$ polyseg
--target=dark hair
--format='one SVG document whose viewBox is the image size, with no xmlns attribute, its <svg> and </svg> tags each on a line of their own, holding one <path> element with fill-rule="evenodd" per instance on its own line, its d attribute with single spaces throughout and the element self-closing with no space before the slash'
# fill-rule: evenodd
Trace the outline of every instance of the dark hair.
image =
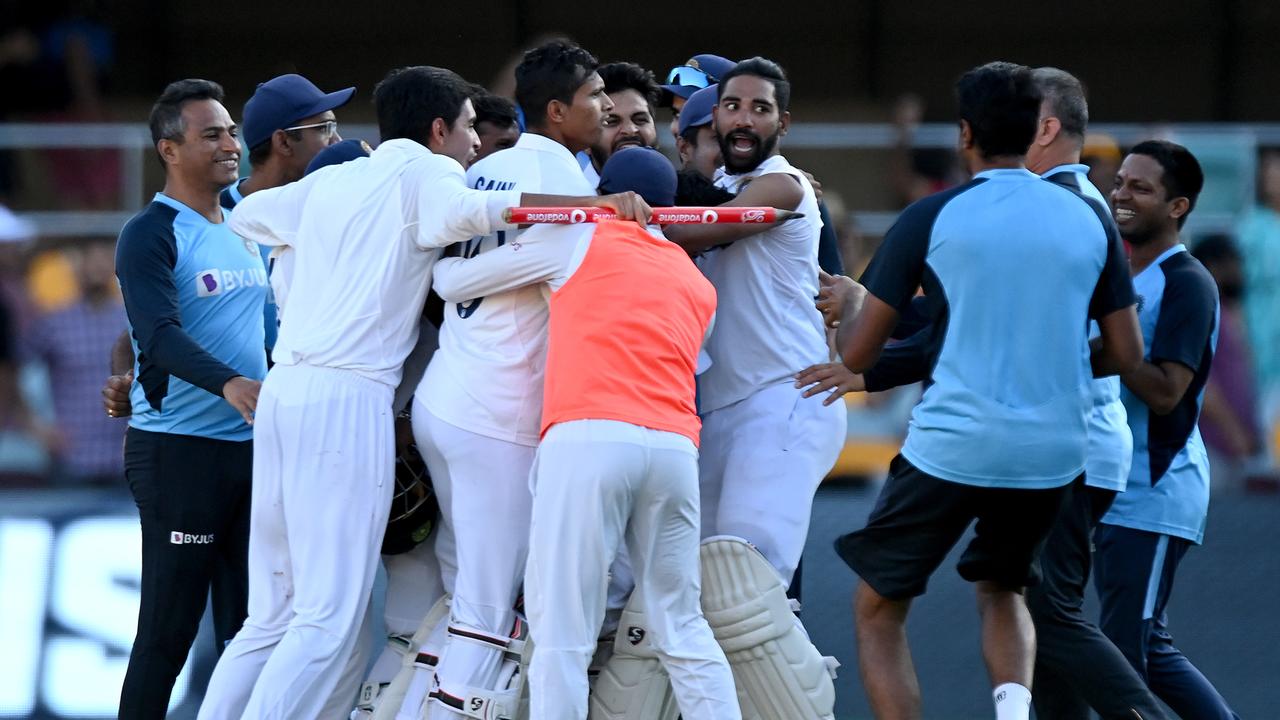
<svg viewBox="0 0 1280 720">
<path fill-rule="evenodd" d="M 1129 152 L 1150 157 L 1160 164 L 1163 170 L 1161 182 L 1166 192 L 1166 201 L 1182 196 L 1189 200 L 1188 210 L 1178 219 L 1177 228 L 1182 228 L 1187 218 L 1195 207 L 1198 196 L 1204 185 L 1204 176 L 1200 164 L 1192 153 L 1186 148 L 1178 144 L 1163 140 L 1148 140 L 1137 144 Z"/>
<path fill-rule="evenodd" d="M 1243 255 L 1231 235 L 1224 233 L 1209 233 L 1202 238 L 1192 247 L 1191 254 L 1205 266 L 1224 261 L 1243 261 Z"/>
<path fill-rule="evenodd" d="M 1044 101 L 1048 103 L 1052 116 L 1058 118 L 1063 132 L 1083 141 L 1088 126 L 1088 109 L 1084 85 L 1076 77 L 1060 69 L 1052 67 L 1040 67 L 1032 71 L 1033 80 Z"/>
<path fill-rule="evenodd" d="M 715 185 L 714 182 L 693 169 L 686 169 L 677 172 L 677 186 L 675 200 L 675 206 L 717 206 L 732 200 L 735 195 Z"/>
<path fill-rule="evenodd" d="M 1042 96 L 1033 79 L 1031 70 L 1025 66 L 1004 62 L 992 62 L 967 71 L 956 82 L 955 89 L 960 119 L 967 122 L 971 130 L 974 142 L 985 158 L 1025 155 L 1035 136 Z"/>
<path fill-rule="evenodd" d="M 723 75 L 718 84 L 717 101 L 732 78 L 745 75 L 756 76 L 769 81 L 773 84 L 775 91 L 775 101 L 780 115 L 788 111 L 791 91 L 791 86 L 783 69 L 777 63 L 762 57 L 756 56 L 738 63 L 730 70 Z"/>
<path fill-rule="evenodd" d="M 598 71 L 605 85 L 605 94 L 611 94 L 625 90 L 633 90 L 640 94 L 651 107 L 658 103 L 661 91 L 652 72 L 635 63 L 627 62 L 616 62 L 599 66 Z"/>
<path fill-rule="evenodd" d="M 476 123 L 487 122 L 501 128 L 508 128 L 518 124 L 517 115 L 514 103 L 509 99 L 492 94 L 486 89 L 473 83 L 471 99 L 476 113 Z"/>
<path fill-rule="evenodd" d="M 581 47 L 562 40 L 554 40 L 527 52 L 515 70 L 517 103 L 523 109 L 528 127 L 541 127 L 546 123 L 546 107 L 553 99 L 571 105 L 575 93 L 591 74 L 597 70 L 598 63 L 595 57 Z"/>
<path fill-rule="evenodd" d="M 469 84 L 454 72 L 441 68 L 429 66 L 412 66 L 392 70 L 374 89 L 374 102 L 381 141 L 404 138 L 426 144 L 434 119 L 442 119 L 451 127 L 461 114 L 463 103 L 471 97 Z"/>
<path fill-rule="evenodd" d="M 163 139 L 179 142 L 183 141 L 186 128 L 181 112 L 187 102 L 203 100 L 213 100 L 221 103 L 224 98 L 223 88 L 216 82 L 200 79 L 184 79 L 168 84 L 151 109 L 149 117 L 149 124 L 153 146 Z M 161 157 L 162 167 L 164 162 Z"/>
<path fill-rule="evenodd" d="M 679 137 L 691 145 L 696 146 L 698 145 L 697 137 L 702 126 L 693 126 L 686 128 L 681 134 L 680 132 Z"/>
</svg>

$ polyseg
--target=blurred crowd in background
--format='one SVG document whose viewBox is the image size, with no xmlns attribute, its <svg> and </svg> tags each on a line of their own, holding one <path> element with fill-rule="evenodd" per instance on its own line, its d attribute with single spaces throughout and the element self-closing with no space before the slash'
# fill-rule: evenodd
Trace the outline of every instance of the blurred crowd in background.
<svg viewBox="0 0 1280 720">
<path fill-rule="evenodd" d="M 0 487 L 123 486 L 122 445 L 126 421 L 106 417 L 99 392 L 109 372 L 109 347 L 127 324 L 114 275 L 114 235 L 43 237 L 24 211 L 137 210 L 126 205 L 120 165 L 126 149 L 47 147 L 0 150 Z M 1256 199 L 1239 198 L 1232 231 L 1188 232 L 1187 244 L 1217 279 L 1222 301 L 1221 332 L 1200 426 L 1212 454 L 1215 491 L 1278 492 L 1275 471 L 1280 432 L 1280 148 L 1261 147 L 1249 168 L 1257 178 L 1229 178 L 1224 187 L 1256 188 Z M 16 0 L 0 0 L 0 123 L 67 123 L 142 122 L 136 100 L 112 97 L 115 38 L 101 3 L 79 0 L 17 13 Z M 923 101 L 909 94 L 883 109 L 898 134 L 891 151 L 865 155 L 890 185 L 896 208 L 966 180 L 953 151 L 917 145 L 914 137 L 926 114 Z M 912 387 L 874 395 L 850 394 L 849 446 L 833 474 L 876 475 L 895 453 L 920 388 Z M 845 271 L 856 279 L 880 241 L 876 234 L 858 229 L 858 210 L 871 209 L 835 181 L 819 177 L 838 233 Z M 1089 136 L 1084 153 L 1091 179 L 1105 195 L 1125 150 L 1115 139 L 1101 133 Z M 1206 193 L 1220 180 L 1209 165 Z M 501 81 L 490 86 L 501 94 Z"/>
</svg>

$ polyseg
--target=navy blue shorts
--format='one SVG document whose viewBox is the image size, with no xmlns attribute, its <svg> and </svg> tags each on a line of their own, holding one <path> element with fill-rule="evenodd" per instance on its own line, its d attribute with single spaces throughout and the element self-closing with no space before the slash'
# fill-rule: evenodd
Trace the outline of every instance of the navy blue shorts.
<svg viewBox="0 0 1280 720">
<path fill-rule="evenodd" d="M 877 593 L 889 599 L 904 599 L 923 595 L 929 578 L 976 519 L 975 537 L 968 545 L 957 566 L 958 573 L 969 582 L 988 581 L 1013 589 L 1028 587 L 1039 582 L 1038 557 L 1070 485 L 1048 489 L 1012 489 L 979 487 L 943 480 L 924 473 L 900 455 L 891 462 L 889 475 L 865 528 L 839 537 L 835 544 L 838 555 Z"/>
</svg>

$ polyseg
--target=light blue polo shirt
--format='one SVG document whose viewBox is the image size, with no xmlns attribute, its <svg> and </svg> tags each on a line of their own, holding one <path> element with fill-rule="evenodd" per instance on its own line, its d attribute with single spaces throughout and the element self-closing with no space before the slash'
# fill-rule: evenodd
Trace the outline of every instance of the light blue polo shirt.
<svg viewBox="0 0 1280 720">
<path fill-rule="evenodd" d="M 921 285 L 932 322 L 938 325 L 940 341 L 928 388 L 914 410 L 901 454 L 921 471 L 944 480 L 981 487 L 1039 489 L 1064 486 L 1084 472 L 1087 442 L 1086 428 L 1093 381 L 1089 360 L 1088 321 L 1133 304 L 1132 286 L 1119 237 L 1109 234 L 1097 211 L 1078 195 L 1021 168 L 983 171 L 965 185 L 921 200 L 906 209 L 886 236 L 861 281 L 870 293 L 903 313 Z"/>
<path fill-rule="evenodd" d="M 1206 269 L 1180 243 L 1166 251 L 1133 279 L 1139 299 L 1139 315 L 1148 363 L 1177 362 L 1193 371 L 1193 379 L 1179 403 L 1166 415 L 1153 415 L 1144 402 L 1126 388 L 1121 393 L 1134 439 L 1134 457 L 1126 491 L 1118 496 L 1101 522 L 1183 538 L 1196 543 L 1202 543 L 1208 508 L 1210 476 L 1207 454 L 1197 425 L 1218 334 L 1219 322 L 1219 302 L 1216 284 Z"/>
<path fill-rule="evenodd" d="M 1094 379 L 1092 383 L 1092 400 L 1088 421 L 1088 445 L 1085 473 L 1085 483 L 1092 487 L 1120 492 L 1125 489 L 1133 456 L 1133 441 L 1124 405 L 1121 401 L 1121 383 L 1118 375 Z M 1042 174 L 1045 179 L 1078 193 L 1093 206 L 1103 220 L 1109 232 L 1118 234 L 1107 201 L 1088 178 L 1088 166 L 1081 164 L 1068 164 L 1055 167 Z M 1096 322 L 1090 321 L 1090 338 L 1097 337 L 1100 333 Z"/>
<path fill-rule="evenodd" d="M 252 439 L 252 429 L 220 394 L 224 384 L 237 375 L 261 381 L 267 374 L 262 316 L 268 283 L 258 246 L 232 233 L 226 222 L 214 223 L 182 203 L 158 192 L 150 205 L 128 222 L 118 238 L 116 262 L 135 354 L 135 379 L 131 389 L 131 427 L 146 431 L 238 441 Z"/>
</svg>

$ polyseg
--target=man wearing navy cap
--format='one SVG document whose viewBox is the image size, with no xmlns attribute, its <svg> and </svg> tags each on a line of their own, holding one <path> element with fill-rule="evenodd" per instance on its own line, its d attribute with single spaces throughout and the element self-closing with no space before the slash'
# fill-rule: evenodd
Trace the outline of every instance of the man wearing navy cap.
<svg viewBox="0 0 1280 720">
<path fill-rule="evenodd" d="M 677 119 L 676 147 L 683 170 L 695 171 L 710 181 L 722 163 L 722 156 L 715 130 L 712 126 L 713 115 L 712 111 L 718 100 L 718 90 L 715 84 L 694 92 L 686 101 Z"/>
<path fill-rule="evenodd" d="M 301 75 L 285 74 L 260 84 L 244 107 L 242 121 L 242 138 L 249 153 L 251 174 L 223 191 L 221 201 L 223 208 L 232 209 L 245 197 L 256 191 L 280 186 L 300 179 L 311 161 L 321 150 L 340 141 L 334 110 L 350 101 L 356 88 L 350 87 L 327 94 Z M 277 331 L 277 308 L 273 298 L 269 298 L 264 314 L 267 350 L 274 348 Z M 270 250 L 264 246 L 262 252 L 265 263 Z"/>
<path fill-rule="evenodd" d="M 659 106 L 672 107 L 673 115 L 670 127 L 673 138 L 678 136 L 678 120 L 683 107 L 691 96 L 698 90 L 716 84 L 722 76 L 734 67 L 735 63 L 720 56 L 712 54 L 700 54 L 692 57 L 684 64 L 673 68 L 669 71 L 665 84 L 659 87 L 664 93 Z"/>
</svg>

